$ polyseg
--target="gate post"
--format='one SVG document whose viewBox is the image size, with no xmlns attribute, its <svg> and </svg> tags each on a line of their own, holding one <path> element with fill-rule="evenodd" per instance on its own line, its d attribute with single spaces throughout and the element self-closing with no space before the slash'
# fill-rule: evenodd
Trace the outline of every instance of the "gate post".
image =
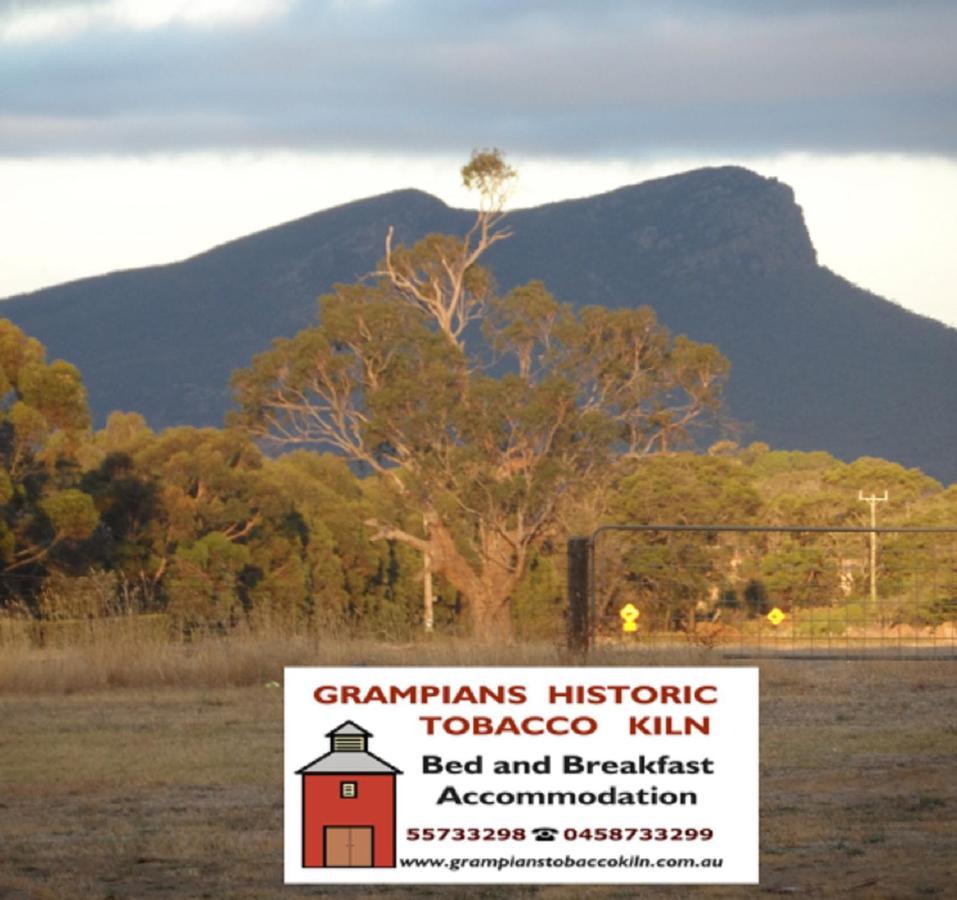
<svg viewBox="0 0 957 900">
<path fill-rule="evenodd" d="M 584 653 L 589 649 L 590 637 L 589 596 L 590 539 L 585 537 L 571 537 L 567 543 L 568 567 L 568 623 L 567 646 L 570 651 Z"/>
</svg>

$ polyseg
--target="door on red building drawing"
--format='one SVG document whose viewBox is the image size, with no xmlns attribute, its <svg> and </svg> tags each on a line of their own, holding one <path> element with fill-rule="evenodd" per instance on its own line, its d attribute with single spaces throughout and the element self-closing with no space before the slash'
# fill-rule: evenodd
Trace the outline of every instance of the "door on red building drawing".
<svg viewBox="0 0 957 900">
<path fill-rule="evenodd" d="M 326 826 L 324 830 L 325 834 L 325 866 L 330 867 L 371 867 L 373 863 L 373 828 L 369 826 L 354 826 L 350 827 Z"/>
</svg>

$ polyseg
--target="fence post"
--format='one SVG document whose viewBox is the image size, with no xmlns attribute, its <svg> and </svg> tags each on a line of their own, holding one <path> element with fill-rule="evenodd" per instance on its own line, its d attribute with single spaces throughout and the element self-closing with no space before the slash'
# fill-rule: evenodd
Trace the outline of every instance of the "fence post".
<svg viewBox="0 0 957 900">
<path fill-rule="evenodd" d="M 587 652 L 590 643 L 589 584 L 590 540 L 586 537 L 571 537 L 567 543 L 568 569 L 568 623 L 567 646 L 570 651 L 583 653 Z"/>
</svg>

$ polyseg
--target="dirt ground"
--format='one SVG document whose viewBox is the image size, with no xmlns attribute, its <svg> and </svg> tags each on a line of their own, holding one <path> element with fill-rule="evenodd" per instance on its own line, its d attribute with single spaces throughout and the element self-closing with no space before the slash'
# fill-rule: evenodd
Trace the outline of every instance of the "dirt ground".
<svg viewBox="0 0 957 900">
<path fill-rule="evenodd" d="M 776 661 L 761 663 L 761 881 L 759 887 L 454 887 L 298 889 L 282 885 L 282 694 L 277 687 L 118 689 L 93 692 L 0 695 L 0 898 L 136 898 L 158 896 L 261 898 L 302 896 L 595 898 L 642 897 L 747 897 L 774 894 L 868 898 L 955 897 L 957 846 L 957 664 L 949 662 Z"/>
</svg>

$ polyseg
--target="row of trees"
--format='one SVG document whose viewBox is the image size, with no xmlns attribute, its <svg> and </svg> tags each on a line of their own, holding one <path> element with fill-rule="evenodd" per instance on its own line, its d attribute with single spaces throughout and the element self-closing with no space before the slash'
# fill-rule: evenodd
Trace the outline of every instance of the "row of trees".
<svg viewBox="0 0 957 900">
<path fill-rule="evenodd" d="M 606 532 L 596 544 L 596 583 L 599 600 L 612 613 L 624 602 L 634 602 L 657 619 L 644 621 L 654 629 L 693 628 L 700 613 L 712 618 L 757 617 L 772 608 L 831 607 L 831 615 L 874 621 L 878 619 L 933 623 L 955 618 L 957 591 L 957 534 L 882 534 L 874 573 L 870 572 L 870 533 L 809 532 Z M 611 521 L 645 524 L 697 524 L 823 528 L 867 528 L 870 508 L 859 499 L 860 486 L 877 485 L 890 496 L 882 509 L 881 524 L 891 527 L 952 526 L 957 520 L 957 486 L 946 489 L 922 472 L 879 459 L 865 457 L 847 465 L 822 452 L 806 453 L 774 451 L 759 443 L 743 449 L 730 442 L 716 443 L 705 457 L 685 453 L 646 459 L 618 482 L 609 511 Z M 871 586 L 880 588 L 872 599 Z M 878 598 L 879 608 L 868 608 Z"/>
<path fill-rule="evenodd" d="M 429 523 L 387 475 L 354 473 L 341 456 L 300 449 L 276 458 L 266 456 L 243 430 L 177 428 L 154 434 L 137 414 L 113 414 L 102 431 L 91 431 L 81 381 L 72 366 L 45 362 L 42 347 L 7 322 L 0 322 L 0 364 L 9 389 L 0 427 L 3 466 L 0 470 L 0 602 L 6 610 L 53 617 L 103 616 L 129 609 L 166 611 L 177 628 L 226 630 L 242 622 L 279 622 L 292 629 L 341 625 L 376 634 L 404 634 L 420 626 L 423 564 L 420 547 L 391 536 L 399 531 L 424 541 Z M 724 441 L 705 454 L 661 452 L 617 460 L 612 477 L 571 486 L 554 501 L 553 516 L 514 574 L 506 607 L 508 624 L 526 633 L 560 625 L 564 598 L 564 539 L 603 522 L 865 525 L 868 511 L 856 496 L 861 484 L 891 493 L 882 521 L 904 524 L 947 523 L 957 519 L 957 488 L 946 489 L 918 471 L 873 458 L 844 464 L 824 453 L 777 453 L 760 444 L 741 449 Z M 605 543 L 605 555 L 619 559 L 618 569 L 607 562 L 599 574 L 606 580 L 640 570 L 681 573 L 681 595 L 691 610 L 705 598 L 713 605 L 715 584 L 760 601 L 752 582 L 786 600 L 805 597 L 810 586 L 820 598 L 839 591 L 841 547 L 782 535 L 771 547 L 726 543 L 718 554 L 703 541 L 656 535 L 637 547 Z M 471 597 L 437 569 L 437 628 L 468 628 Z M 456 529 L 450 539 L 471 567 L 482 565 L 466 513 L 450 497 L 441 512 Z M 884 542 L 881 584 L 893 590 L 913 567 L 915 550 Z M 523 470 L 518 483 L 505 481 L 500 498 L 512 491 L 526 504 L 534 484 Z M 475 483 L 475 493 L 495 497 L 488 484 Z M 856 557 L 867 557 L 863 542 Z"/>
<path fill-rule="evenodd" d="M 310 622 L 367 623 L 386 630 L 404 625 L 411 605 L 415 564 L 400 546 L 371 544 L 363 520 L 390 506 L 374 483 L 356 478 L 341 457 L 302 452 L 271 460 L 240 430 L 179 428 L 153 434 L 139 414 L 114 413 L 103 430 L 93 433 L 80 373 L 66 362 L 47 363 L 44 348 L 7 320 L 0 320 L 0 579 L 0 607 L 8 613 L 67 618 L 107 615 L 121 611 L 167 611 L 179 629 L 227 629 L 244 620 L 278 620 L 294 628 Z"/>
<path fill-rule="evenodd" d="M 278 342 L 233 377 L 238 409 L 226 430 L 177 428 L 155 435 L 137 414 L 113 414 L 103 430 L 93 433 L 80 374 L 66 362 L 47 362 L 41 345 L 0 320 L 0 603 L 38 615 L 83 613 L 49 597 L 75 596 L 88 613 L 131 607 L 165 610 L 179 627 L 228 629 L 241 621 L 278 619 L 294 627 L 335 622 L 392 634 L 417 623 L 424 582 L 436 575 L 438 627 L 466 627 L 482 638 L 497 638 L 555 616 L 563 604 L 563 540 L 610 520 L 860 522 L 857 488 L 890 489 L 896 517 L 948 517 L 956 498 L 923 474 L 874 459 L 845 466 L 825 454 L 785 454 L 721 443 L 706 457 L 685 452 L 696 426 L 715 427 L 729 366 L 716 348 L 671 335 L 648 309 L 572 309 L 534 281 L 500 296 L 481 258 L 508 235 L 503 206 L 515 174 L 496 150 L 476 153 L 461 175 L 480 197 L 475 222 L 465 236 L 432 235 L 411 247 L 395 246 L 390 232 L 379 270 L 354 285 L 339 285 L 319 300 L 319 324 Z M 94 575 L 103 589 L 69 591 Z"/>
</svg>

